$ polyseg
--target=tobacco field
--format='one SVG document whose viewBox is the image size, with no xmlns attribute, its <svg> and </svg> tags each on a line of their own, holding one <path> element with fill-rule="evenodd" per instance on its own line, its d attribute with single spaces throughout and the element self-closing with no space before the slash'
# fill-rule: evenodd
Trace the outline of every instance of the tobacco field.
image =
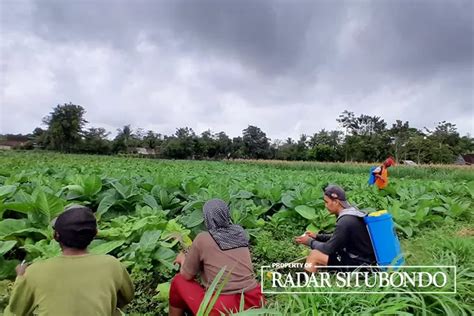
<svg viewBox="0 0 474 316">
<path fill-rule="evenodd" d="M 15 266 L 24 259 L 30 263 L 60 254 L 59 245 L 52 238 L 51 221 L 70 204 L 85 204 L 95 210 L 100 232 L 89 248 L 92 253 L 113 255 L 120 259 L 131 273 L 136 289 L 136 298 L 124 312 L 128 315 L 163 315 L 167 313 L 169 282 L 178 269 L 172 263 L 180 250 L 189 246 L 197 233 L 204 230 L 202 206 L 210 198 L 220 198 L 229 203 L 233 222 L 242 225 L 250 235 L 251 249 L 256 275 L 260 278 L 259 267 L 274 262 L 289 262 L 307 254 L 307 248 L 293 243 L 293 237 L 306 231 L 331 230 L 336 220 L 326 211 L 322 197 L 322 188 L 329 183 L 345 187 L 350 203 L 367 210 L 387 210 L 393 215 L 408 265 L 457 265 L 457 293 L 452 295 L 416 294 L 329 295 L 267 295 L 267 313 L 285 315 L 381 314 L 416 315 L 448 314 L 455 315 L 472 315 L 474 308 L 474 168 L 440 167 L 436 168 L 395 166 L 391 174 L 389 187 L 382 191 L 367 185 L 368 166 L 344 164 L 276 164 L 260 162 L 175 161 L 99 156 L 0 152 L 0 311 L 6 306 L 15 276 Z"/>
</svg>

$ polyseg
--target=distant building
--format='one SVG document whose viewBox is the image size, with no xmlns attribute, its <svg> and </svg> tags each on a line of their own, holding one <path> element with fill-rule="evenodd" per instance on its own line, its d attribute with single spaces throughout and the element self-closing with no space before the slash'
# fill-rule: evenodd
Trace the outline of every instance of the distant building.
<svg viewBox="0 0 474 316">
<path fill-rule="evenodd" d="M 29 140 L 28 136 L 20 135 L 14 135 L 6 134 L 8 135 L 4 135 L 0 136 L 0 149 L 7 150 L 15 148 L 19 148 L 27 143 Z"/>
<path fill-rule="evenodd" d="M 402 164 L 406 165 L 415 166 L 418 164 L 411 160 L 402 160 L 402 162 L 401 160 Z"/>
<path fill-rule="evenodd" d="M 158 154 L 157 150 L 149 148 L 139 147 L 137 147 L 133 149 L 133 152 L 137 152 L 135 153 L 142 155 L 153 156 Z"/>
<path fill-rule="evenodd" d="M 455 163 L 459 165 L 474 165 L 474 154 L 467 154 L 463 155 L 459 155 Z"/>
</svg>

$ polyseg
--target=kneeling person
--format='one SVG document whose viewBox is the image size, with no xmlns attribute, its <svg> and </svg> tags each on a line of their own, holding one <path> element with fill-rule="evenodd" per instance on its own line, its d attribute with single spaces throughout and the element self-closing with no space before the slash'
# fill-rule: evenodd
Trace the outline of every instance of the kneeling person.
<svg viewBox="0 0 474 316">
<path fill-rule="evenodd" d="M 347 202 L 345 193 L 343 189 L 335 185 L 331 185 L 324 189 L 324 198 L 326 209 L 337 217 L 335 231 L 331 234 L 315 234 L 311 232 L 306 232 L 305 236 L 294 238 L 297 243 L 308 245 L 312 250 L 306 261 L 311 266 L 305 269 L 310 272 L 315 272 L 318 266 L 351 266 L 372 265 L 376 265 L 375 255 L 367 229 L 363 218 L 366 214 L 352 206 Z"/>
</svg>

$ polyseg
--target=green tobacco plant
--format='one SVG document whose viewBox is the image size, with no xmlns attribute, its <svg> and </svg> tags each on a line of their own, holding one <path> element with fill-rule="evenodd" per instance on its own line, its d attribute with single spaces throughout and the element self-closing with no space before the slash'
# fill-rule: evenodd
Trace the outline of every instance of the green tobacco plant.
<svg viewBox="0 0 474 316">
<path fill-rule="evenodd" d="M 147 308 L 158 302 L 152 298 L 157 284 L 167 284 L 177 271 L 172 263 L 178 252 L 189 247 L 192 238 L 205 229 L 202 213 L 203 204 L 211 198 L 221 198 L 230 204 L 232 222 L 242 225 L 250 236 L 251 249 L 256 269 L 275 260 L 283 262 L 300 258 L 307 249 L 294 243 L 292 238 L 306 230 L 331 230 L 336 219 L 325 210 L 321 187 L 328 183 L 339 184 L 346 190 L 350 203 L 362 209 L 387 210 L 393 215 L 409 263 L 424 264 L 450 264 L 458 266 L 458 295 L 441 298 L 435 296 L 402 294 L 398 296 L 366 296 L 362 297 L 318 295 L 268 297 L 269 308 L 284 315 L 371 314 L 382 314 L 386 311 L 395 314 L 464 314 L 472 304 L 472 231 L 474 187 L 474 170 L 467 168 L 418 167 L 414 168 L 396 166 L 390 170 L 390 183 L 386 190 L 380 190 L 367 184 L 369 165 L 298 163 L 175 161 L 47 153 L 0 152 L 0 279 L 12 279 L 15 275 L 14 268 L 23 258 L 32 263 L 59 254 L 59 246 L 52 238 L 51 221 L 71 204 L 87 205 L 95 211 L 99 226 L 98 235 L 89 248 L 92 253 L 113 255 L 119 258 L 134 274 L 140 293 L 130 312 L 162 314 L 166 307 L 156 311 Z M 447 229 L 461 224 L 466 225 L 461 236 L 457 236 L 457 228 Z M 166 300 L 161 300 L 159 305 L 166 305 Z M 258 311 L 245 311 L 249 315 Z M 419 240 L 427 241 L 419 245 Z"/>
</svg>

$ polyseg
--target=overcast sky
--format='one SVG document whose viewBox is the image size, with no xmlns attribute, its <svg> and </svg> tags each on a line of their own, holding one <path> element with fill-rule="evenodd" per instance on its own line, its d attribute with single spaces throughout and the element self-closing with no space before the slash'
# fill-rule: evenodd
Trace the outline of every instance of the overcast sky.
<svg viewBox="0 0 474 316">
<path fill-rule="evenodd" d="M 112 132 L 126 124 L 165 134 L 172 134 L 177 127 L 191 126 L 197 133 L 210 129 L 215 132 L 224 131 L 231 136 L 239 136 L 248 125 L 257 125 L 272 139 L 298 138 L 301 133 L 311 134 L 322 129 L 337 129 L 337 116 L 346 109 L 356 113 L 382 116 L 390 125 L 397 119 L 408 120 L 415 128 L 434 127 L 438 121 L 446 120 L 456 124 L 461 133 L 474 135 L 474 1 L 460 1 L 254 1 L 119 1 L 65 0 L 51 1 L 1 0 L 1 92 L 0 133 L 28 133 L 38 126 L 55 105 L 70 102 L 84 106 L 89 126 L 103 127 Z"/>
</svg>

